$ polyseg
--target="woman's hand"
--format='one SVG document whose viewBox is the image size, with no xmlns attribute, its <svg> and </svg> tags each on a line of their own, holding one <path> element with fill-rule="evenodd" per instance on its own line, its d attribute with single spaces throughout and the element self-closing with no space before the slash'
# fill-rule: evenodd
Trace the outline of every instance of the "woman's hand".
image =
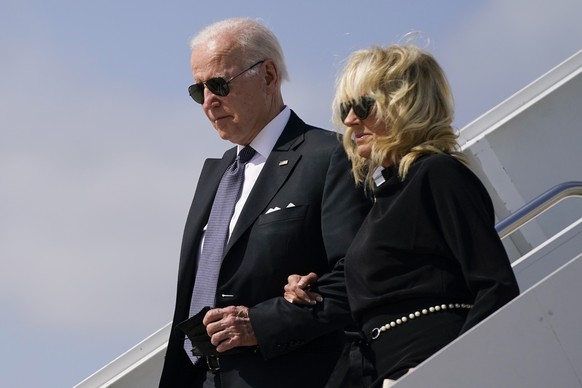
<svg viewBox="0 0 582 388">
<path fill-rule="evenodd" d="M 315 305 L 318 302 L 322 302 L 323 300 L 322 296 L 317 293 L 310 290 L 312 286 L 318 278 L 317 274 L 312 272 L 307 275 L 303 276 L 295 274 L 288 277 L 288 282 L 284 289 L 284 298 L 291 303 Z"/>
</svg>

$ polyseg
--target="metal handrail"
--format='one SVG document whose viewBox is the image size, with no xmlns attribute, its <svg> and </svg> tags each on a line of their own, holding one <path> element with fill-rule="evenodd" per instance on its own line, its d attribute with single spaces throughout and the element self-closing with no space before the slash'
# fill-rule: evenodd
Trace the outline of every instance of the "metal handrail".
<svg viewBox="0 0 582 388">
<path fill-rule="evenodd" d="M 572 196 L 582 196 L 582 182 L 578 181 L 569 181 L 557 185 L 551 188 L 520 208 L 512 214 L 495 225 L 495 227 L 501 239 L 507 236 L 563 199 Z"/>
</svg>

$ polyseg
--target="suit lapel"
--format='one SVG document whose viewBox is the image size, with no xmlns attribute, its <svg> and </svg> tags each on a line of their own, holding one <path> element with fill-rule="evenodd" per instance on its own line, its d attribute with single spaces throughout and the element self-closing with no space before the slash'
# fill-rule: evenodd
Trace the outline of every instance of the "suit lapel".
<svg viewBox="0 0 582 388">
<path fill-rule="evenodd" d="M 255 221 L 259 215 L 265 212 L 269 203 L 276 194 L 292 172 L 301 158 L 301 153 L 295 151 L 304 140 L 305 124 L 292 112 L 290 119 L 283 131 L 274 148 L 270 154 L 244 206 L 225 250 L 226 255 L 230 248 Z"/>
<path fill-rule="evenodd" d="M 223 175 L 226 170 L 232 163 L 236 156 L 236 147 L 229 150 L 224 154 L 222 159 L 209 159 L 204 167 L 199 180 L 200 192 L 196 194 L 194 202 L 198 210 L 205 209 L 196 213 L 200 215 L 195 221 L 198 223 L 203 223 L 202 228 L 207 221 L 218 186 Z"/>
<path fill-rule="evenodd" d="M 197 257 L 204 226 L 206 225 L 217 189 L 224 172 L 233 161 L 236 155 L 236 147 L 229 150 L 224 154 L 222 159 L 207 159 L 202 169 L 195 194 L 185 228 L 183 246 L 182 244 L 183 269 L 181 266 L 179 278 L 188 278 L 189 274 L 195 273 L 196 264 L 197 260 L 188 260 L 188 258 L 193 258 Z"/>
</svg>

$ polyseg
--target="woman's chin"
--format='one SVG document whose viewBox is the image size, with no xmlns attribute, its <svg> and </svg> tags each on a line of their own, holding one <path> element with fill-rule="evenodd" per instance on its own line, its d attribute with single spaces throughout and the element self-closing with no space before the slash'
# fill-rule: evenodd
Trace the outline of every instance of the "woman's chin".
<svg viewBox="0 0 582 388">
<path fill-rule="evenodd" d="M 370 147 L 364 146 L 358 146 L 356 150 L 356 152 L 360 157 L 368 159 L 370 157 L 371 151 Z"/>
</svg>

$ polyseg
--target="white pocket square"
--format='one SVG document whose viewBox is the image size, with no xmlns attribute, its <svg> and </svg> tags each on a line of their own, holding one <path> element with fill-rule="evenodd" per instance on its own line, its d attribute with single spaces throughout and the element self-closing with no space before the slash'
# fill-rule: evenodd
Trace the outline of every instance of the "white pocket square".
<svg viewBox="0 0 582 388">
<path fill-rule="evenodd" d="M 291 208 L 296 206 L 292 203 L 290 203 L 285 207 L 287 208 Z"/>
<path fill-rule="evenodd" d="M 277 207 L 272 208 L 268 209 L 266 213 L 264 214 L 267 214 L 277 211 L 281 210 L 281 208 Z"/>
</svg>

